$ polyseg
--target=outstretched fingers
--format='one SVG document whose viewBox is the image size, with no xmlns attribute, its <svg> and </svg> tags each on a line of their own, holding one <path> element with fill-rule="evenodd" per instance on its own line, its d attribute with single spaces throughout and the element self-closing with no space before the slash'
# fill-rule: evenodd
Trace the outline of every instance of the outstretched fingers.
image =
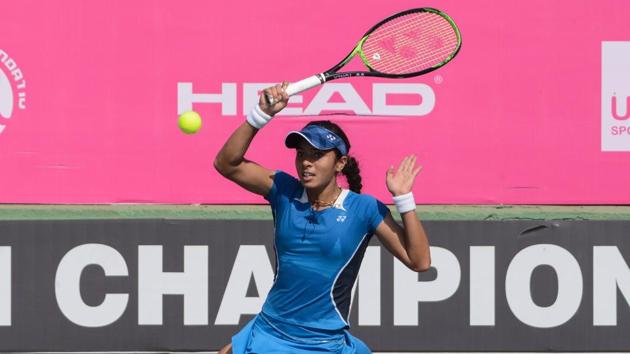
<svg viewBox="0 0 630 354">
<path fill-rule="evenodd" d="M 413 170 L 415 165 L 416 160 L 416 156 L 414 155 L 409 155 L 404 158 L 399 167 L 398 171 L 402 172 L 406 174 L 413 174 Z"/>
</svg>

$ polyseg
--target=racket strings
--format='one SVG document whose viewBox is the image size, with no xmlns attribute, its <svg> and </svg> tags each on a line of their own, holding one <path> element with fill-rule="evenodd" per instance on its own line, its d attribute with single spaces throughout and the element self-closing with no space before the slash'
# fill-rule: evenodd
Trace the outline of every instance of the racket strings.
<svg viewBox="0 0 630 354">
<path fill-rule="evenodd" d="M 396 26 L 395 31 L 403 31 L 414 27 L 418 27 L 423 26 L 428 23 L 436 20 L 435 16 L 422 16 L 422 20 L 420 14 L 416 14 L 412 16 L 408 15 L 409 16 L 407 19 L 396 22 L 397 21 L 392 21 L 382 24 L 380 27 L 370 34 L 370 39 L 381 39 L 392 34 L 387 31 L 388 27 Z"/>
<path fill-rule="evenodd" d="M 427 51 L 423 55 L 418 57 L 412 62 L 401 61 L 396 65 L 389 66 L 386 72 L 397 72 L 395 73 L 404 72 L 415 72 L 415 69 L 418 62 L 421 62 L 424 67 L 429 68 L 434 66 L 440 63 L 453 53 L 457 46 L 457 38 L 453 40 L 449 40 L 449 43 L 442 43 L 444 44 L 440 50 Z"/>
<path fill-rule="evenodd" d="M 425 63 L 427 64 L 421 70 L 428 68 L 430 68 L 443 62 L 448 56 L 443 53 L 438 53 L 438 54 L 426 58 Z M 406 66 L 399 66 L 401 67 L 389 68 L 387 73 L 413 73 L 418 71 L 418 67 Z"/>
<path fill-rule="evenodd" d="M 412 73 L 421 71 L 439 64 L 446 60 L 454 51 L 457 46 L 457 41 L 451 41 L 451 43 L 444 43 L 443 41 L 439 44 L 443 46 L 439 50 L 432 47 L 427 48 L 430 44 L 429 42 L 425 43 L 421 43 L 425 46 L 422 51 L 423 55 L 417 55 L 415 49 L 407 49 L 409 54 L 406 57 L 415 56 L 413 59 L 405 58 L 406 59 L 399 58 L 395 60 L 391 60 L 387 61 L 387 58 L 379 63 L 374 63 L 370 66 L 378 71 L 385 73 L 398 74 Z M 380 55 L 377 59 L 381 59 Z"/>
<path fill-rule="evenodd" d="M 412 29 L 418 30 L 427 24 L 431 21 L 424 21 L 420 22 L 412 21 L 407 21 L 408 23 L 404 26 L 400 22 L 400 26 L 396 28 L 396 31 L 386 31 L 385 29 L 376 33 L 370 34 L 369 39 L 364 45 L 364 48 L 368 48 L 377 49 L 377 47 L 381 47 L 381 40 L 388 38 L 394 39 L 393 35 Z M 407 40 L 412 40 L 417 39 L 410 36 L 403 34 L 404 38 L 407 38 Z M 408 33 L 412 31 L 406 32 Z"/>
<path fill-rule="evenodd" d="M 413 44 L 415 41 L 418 46 L 420 46 L 427 44 L 423 42 L 434 40 L 437 38 L 441 39 L 446 38 L 447 40 L 451 40 L 456 44 L 458 39 L 454 36 L 449 35 L 455 32 L 452 28 L 444 28 L 437 32 L 432 33 L 431 32 L 432 36 L 424 37 L 419 41 L 414 38 L 407 38 L 401 41 L 397 41 L 396 44 L 399 47 L 403 47 L 406 45 Z"/>
<path fill-rule="evenodd" d="M 438 15 L 427 13 L 416 14 L 403 20 L 393 21 L 378 29 L 368 39 L 365 46 L 366 51 L 378 50 L 378 47 L 382 47 L 381 39 L 391 38 L 397 47 L 388 49 L 410 48 L 409 44 L 415 44 L 413 48 L 424 49 L 433 42 L 438 41 L 444 42 L 447 51 L 455 48 L 458 42 L 456 34 L 449 22 Z M 417 39 L 407 35 L 411 30 L 417 34 L 420 30 L 431 29 L 433 33 L 420 33 L 423 40 L 417 41 Z M 420 61 L 423 57 L 419 57 L 416 61 Z M 435 45 L 431 49 L 435 50 L 437 46 Z M 397 40 L 402 37 L 403 41 Z"/>
<path fill-rule="evenodd" d="M 432 44 L 433 41 L 438 40 L 440 41 L 440 44 L 444 44 L 443 38 L 450 42 L 446 45 L 442 45 L 441 48 L 447 50 L 452 50 L 457 44 L 457 38 L 454 36 L 449 36 L 450 32 L 454 30 L 446 28 L 439 32 L 432 34 L 443 36 L 441 37 L 426 37 L 419 41 L 414 39 L 410 39 L 402 41 L 396 43 L 398 47 L 404 47 L 411 44 L 415 44 L 419 47 L 423 47 Z M 419 59 L 423 59 L 420 56 Z"/>
<path fill-rule="evenodd" d="M 378 44 L 379 40 L 403 32 L 411 33 L 410 29 L 416 30 L 416 32 L 428 27 L 441 27 L 452 28 L 451 24 L 441 16 L 433 13 L 416 13 L 409 15 L 401 17 L 383 24 L 369 35 L 369 41 L 373 44 Z M 427 26 L 427 24 L 431 24 L 431 26 Z"/>
<path fill-rule="evenodd" d="M 362 50 L 371 67 L 377 71 L 389 74 L 405 74 L 417 72 L 433 67 L 443 62 L 456 51 L 459 41 L 457 34 L 451 23 L 438 14 L 423 12 L 405 15 L 385 23 L 371 33 L 363 44 Z"/>
</svg>

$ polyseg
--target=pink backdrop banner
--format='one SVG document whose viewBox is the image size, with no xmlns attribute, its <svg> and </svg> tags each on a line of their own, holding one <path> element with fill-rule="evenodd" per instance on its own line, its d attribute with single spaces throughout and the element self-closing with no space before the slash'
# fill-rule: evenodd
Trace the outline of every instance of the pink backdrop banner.
<svg viewBox="0 0 630 354">
<path fill-rule="evenodd" d="M 0 20 L 0 203 L 263 203 L 263 199 L 222 178 L 212 167 L 213 158 L 234 129 L 242 123 L 261 86 L 283 80 L 296 81 L 325 70 L 345 56 L 368 28 L 387 16 L 410 7 L 431 6 L 447 12 L 461 28 L 463 43 L 460 54 L 449 65 L 427 75 L 403 80 L 372 79 L 338 80 L 293 97 L 287 110 L 259 133 L 246 157 L 268 167 L 295 173 L 293 152 L 282 145 L 286 133 L 322 116 L 341 124 L 352 141 L 351 153 L 360 161 L 365 191 L 389 203 L 384 171 L 408 154 L 415 153 L 423 169 L 413 188 L 418 204 L 630 204 L 630 145 L 629 80 L 616 80 L 630 75 L 630 20 L 630 2 L 621 0 L 575 1 L 331 1 L 292 1 L 267 3 L 256 1 L 90 1 L 76 0 L 44 1 L 24 0 L 3 3 Z M 184 135 L 177 127 L 178 112 L 192 108 L 203 116 L 203 128 L 196 135 Z"/>
</svg>

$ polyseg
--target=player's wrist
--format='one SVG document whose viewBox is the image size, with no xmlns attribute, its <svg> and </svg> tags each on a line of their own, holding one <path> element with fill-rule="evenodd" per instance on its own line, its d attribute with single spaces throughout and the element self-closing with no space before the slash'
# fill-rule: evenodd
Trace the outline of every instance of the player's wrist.
<svg viewBox="0 0 630 354">
<path fill-rule="evenodd" d="M 258 129 L 262 129 L 273 117 L 273 115 L 270 115 L 261 109 L 259 104 L 256 104 L 254 108 L 250 112 L 247 116 L 247 122 L 254 127 Z"/>
<path fill-rule="evenodd" d="M 397 210 L 401 214 L 411 211 L 416 209 L 416 206 L 413 194 L 414 193 L 410 192 L 405 194 L 394 196 L 392 197 Z"/>
</svg>

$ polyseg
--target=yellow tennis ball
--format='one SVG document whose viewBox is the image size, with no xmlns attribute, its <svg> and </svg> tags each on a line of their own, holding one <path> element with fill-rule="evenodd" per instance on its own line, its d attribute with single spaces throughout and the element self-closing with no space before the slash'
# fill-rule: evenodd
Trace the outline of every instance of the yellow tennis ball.
<svg viewBox="0 0 630 354">
<path fill-rule="evenodd" d="M 191 134 L 195 133 L 200 129 L 202 125 L 202 121 L 200 115 L 193 111 L 183 112 L 179 117 L 178 123 L 180 128 L 183 132 L 187 134 Z"/>
</svg>

